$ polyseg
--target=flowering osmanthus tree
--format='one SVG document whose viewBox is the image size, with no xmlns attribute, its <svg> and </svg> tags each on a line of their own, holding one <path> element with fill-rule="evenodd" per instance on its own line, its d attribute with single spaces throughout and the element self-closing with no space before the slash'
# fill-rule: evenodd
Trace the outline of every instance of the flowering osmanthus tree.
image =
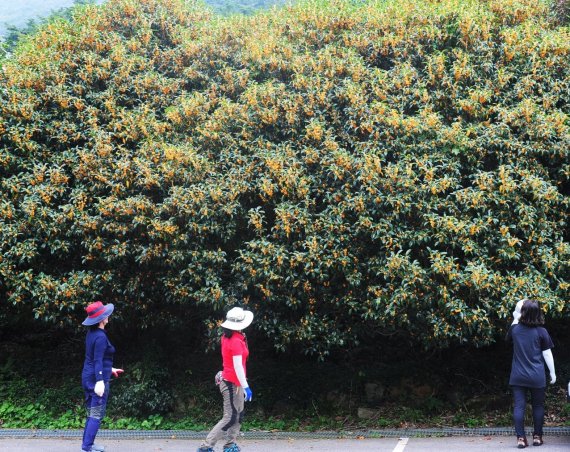
<svg viewBox="0 0 570 452">
<path fill-rule="evenodd" d="M 387 333 L 399 333 L 430 348 L 457 343 L 488 344 L 496 339 L 518 297 L 531 296 L 541 299 L 549 316 L 568 316 L 569 272 L 568 218 L 570 51 L 568 29 L 549 21 L 548 6 L 537 0 L 473 2 L 446 1 L 417 3 L 405 0 L 362 4 L 347 2 L 309 2 L 249 17 L 222 19 L 177 0 L 112 0 L 103 7 L 84 7 L 72 22 L 55 22 L 42 29 L 4 64 L 0 97 L 1 229 L 0 233 L 2 294 L 10 303 L 33 305 L 38 317 L 55 321 L 75 320 L 82 305 L 96 294 L 117 300 L 126 321 L 174 321 L 190 314 L 193 321 L 242 297 L 257 314 L 255 325 L 281 350 L 294 344 L 317 356 Z"/>
<path fill-rule="evenodd" d="M 165 117 L 165 111 L 192 83 L 184 73 L 185 57 L 182 42 L 190 43 L 202 34 L 201 27 L 210 16 L 205 10 L 184 10 L 182 2 L 122 2 L 111 3 L 104 8 L 89 6 L 77 10 L 74 23 L 53 21 L 20 47 L 4 68 L 1 117 L 2 227 L 2 275 L 4 292 L 10 303 L 33 303 L 37 316 L 50 321 L 75 321 L 85 303 L 98 296 L 117 301 L 122 305 L 117 314 L 148 322 L 160 308 L 163 317 L 175 314 L 175 306 L 190 299 L 208 304 L 221 295 L 219 268 L 225 266 L 225 253 L 216 242 L 227 227 L 223 219 L 233 206 L 228 198 L 214 199 L 209 188 L 215 184 L 208 158 L 189 143 L 171 144 L 172 129 Z"/>
</svg>

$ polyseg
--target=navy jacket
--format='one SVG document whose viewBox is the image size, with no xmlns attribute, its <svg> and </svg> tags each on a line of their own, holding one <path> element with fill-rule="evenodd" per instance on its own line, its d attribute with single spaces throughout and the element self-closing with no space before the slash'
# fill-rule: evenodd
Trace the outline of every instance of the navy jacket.
<svg viewBox="0 0 570 452">
<path fill-rule="evenodd" d="M 511 340 L 513 344 L 513 355 L 511 371 L 509 383 L 512 386 L 519 386 L 531 388 L 544 388 L 546 385 L 545 365 L 542 352 L 554 347 L 552 340 L 547 331 L 543 326 L 531 327 L 523 325 L 519 323 L 511 326 L 507 335 L 507 339 Z"/>
<path fill-rule="evenodd" d="M 97 328 L 98 329 L 88 331 L 86 338 L 85 358 L 82 375 L 83 384 L 90 387 L 94 386 L 97 381 L 103 380 L 107 382 L 111 379 L 111 375 L 113 360 L 115 349 L 108 339 L 106 333 L 103 329 Z"/>
</svg>

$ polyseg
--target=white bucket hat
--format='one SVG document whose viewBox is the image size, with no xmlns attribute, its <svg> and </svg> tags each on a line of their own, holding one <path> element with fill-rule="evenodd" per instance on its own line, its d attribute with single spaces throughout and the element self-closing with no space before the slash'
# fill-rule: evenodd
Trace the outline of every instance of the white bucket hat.
<svg viewBox="0 0 570 452">
<path fill-rule="evenodd" d="M 252 323 L 254 315 L 251 311 L 246 311 L 240 307 L 236 307 L 229 310 L 226 316 L 226 320 L 220 325 L 224 328 L 236 331 L 240 331 L 246 328 Z"/>
</svg>

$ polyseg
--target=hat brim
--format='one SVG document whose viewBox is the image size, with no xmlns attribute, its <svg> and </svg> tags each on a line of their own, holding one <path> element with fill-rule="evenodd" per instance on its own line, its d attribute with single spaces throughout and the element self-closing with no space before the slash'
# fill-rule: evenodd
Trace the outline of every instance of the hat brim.
<svg viewBox="0 0 570 452">
<path fill-rule="evenodd" d="M 245 316 L 243 321 L 239 322 L 232 321 L 226 320 L 220 325 L 223 327 L 235 331 L 240 331 L 248 327 L 252 323 L 254 316 L 253 312 L 249 311 L 244 311 Z"/>
<path fill-rule="evenodd" d="M 106 318 L 110 316 L 114 310 L 114 306 L 112 303 L 108 303 L 110 304 L 105 305 L 105 310 L 99 316 L 92 318 L 87 317 L 82 323 L 82 325 L 86 326 L 90 326 L 95 325 L 102 321 Z"/>
</svg>

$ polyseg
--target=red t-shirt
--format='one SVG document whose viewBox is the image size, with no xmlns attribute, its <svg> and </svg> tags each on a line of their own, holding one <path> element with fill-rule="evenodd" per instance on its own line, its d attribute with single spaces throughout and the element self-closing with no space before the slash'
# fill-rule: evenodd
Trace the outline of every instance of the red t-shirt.
<svg viewBox="0 0 570 452">
<path fill-rule="evenodd" d="M 242 355 L 242 363 L 245 375 L 247 375 L 246 368 L 246 362 L 249 352 L 245 338 L 240 332 L 234 332 L 230 338 L 228 338 L 224 335 L 222 335 L 221 346 L 223 365 L 222 378 L 239 386 L 241 386 L 234 368 L 233 361 L 233 356 Z"/>
</svg>

